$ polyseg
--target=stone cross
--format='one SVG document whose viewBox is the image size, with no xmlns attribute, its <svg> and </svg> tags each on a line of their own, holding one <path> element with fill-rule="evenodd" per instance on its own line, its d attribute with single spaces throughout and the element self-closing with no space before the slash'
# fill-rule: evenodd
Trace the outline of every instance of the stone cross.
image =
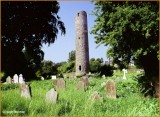
<svg viewBox="0 0 160 117">
<path fill-rule="evenodd" d="M 22 83 L 20 87 L 21 91 L 21 97 L 23 97 L 29 99 L 31 98 L 31 89 L 30 85 L 28 85 L 24 83 L 23 84 Z"/>
<path fill-rule="evenodd" d="M 54 89 L 54 88 L 50 89 L 46 94 L 46 100 L 45 98 L 46 103 L 56 104 L 58 98 L 58 94 Z"/>
<path fill-rule="evenodd" d="M 123 78 L 125 81 L 126 79 L 126 75 L 124 75 L 128 72 L 127 71 L 126 69 L 122 69 L 123 73 L 124 71 Z"/>
<path fill-rule="evenodd" d="M 106 93 L 107 97 L 114 98 L 115 100 L 116 96 L 116 89 L 115 82 L 113 80 L 109 80 L 106 84 Z"/>
<path fill-rule="evenodd" d="M 13 77 L 14 83 L 19 83 L 18 76 L 16 73 Z"/>
<path fill-rule="evenodd" d="M 25 83 L 23 77 L 23 75 L 21 73 L 19 76 L 19 82 L 20 84 Z"/>
<path fill-rule="evenodd" d="M 12 83 L 12 79 L 9 75 L 6 79 L 6 82 L 10 84 Z"/>
</svg>

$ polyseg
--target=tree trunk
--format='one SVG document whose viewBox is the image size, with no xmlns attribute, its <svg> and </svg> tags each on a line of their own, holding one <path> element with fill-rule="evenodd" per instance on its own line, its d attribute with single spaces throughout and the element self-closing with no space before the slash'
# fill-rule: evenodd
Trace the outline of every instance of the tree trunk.
<svg viewBox="0 0 160 117">
<path fill-rule="evenodd" d="M 154 89 L 153 92 L 153 96 L 156 97 L 160 97 L 160 92 L 159 88 L 160 90 L 159 83 L 159 61 L 157 57 L 157 53 L 156 52 L 152 52 L 148 54 L 147 55 L 142 57 L 141 62 L 145 72 L 145 76 L 150 83 Z"/>
</svg>

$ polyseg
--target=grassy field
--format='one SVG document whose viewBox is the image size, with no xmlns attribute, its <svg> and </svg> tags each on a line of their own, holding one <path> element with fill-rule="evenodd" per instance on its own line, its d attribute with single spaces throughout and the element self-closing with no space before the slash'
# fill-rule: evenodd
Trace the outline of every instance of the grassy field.
<svg viewBox="0 0 160 117">
<path fill-rule="evenodd" d="M 122 80 L 122 79 L 123 74 L 119 72 L 116 72 L 113 77 L 108 77 L 105 79 L 100 78 L 96 78 L 90 82 L 89 86 L 86 92 L 76 90 L 75 88 L 75 84 L 77 83 L 79 79 L 73 80 L 66 79 L 66 88 L 67 89 L 58 91 L 59 95 L 58 101 L 56 105 L 47 105 L 45 102 L 45 98 L 46 92 L 52 88 L 53 87 L 52 80 L 36 81 L 32 81 L 31 84 L 33 98 L 29 100 L 21 98 L 20 96 L 20 92 L 19 88 L 7 90 L 2 90 L 2 107 L 1 111 L 3 116 L 23 115 L 30 116 L 57 116 L 55 115 L 62 116 L 155 116 L 159 115 L 158 110 L 158 99 L 154 98 L 145 97 L 140 93 L 140 89 L 137 82 L 136 77 L 137 73 L 128 73 L 126 74 L 127 80 Z M 119 82 L 116 82 L 117 94 L 117 99 L 108 99 L 106 96 L 105 92 L 105 88 L 100 85 L 102 82 L 106 82 L 107 80 L 112 79 L 114 80 L 116 77 L 120 77 L 121 79 Z M 103 102 L 93 101 L 90 99 L 90 95 L 94 92 L 92 91 L 98 91 L 103 98 Z"/>
</svg>

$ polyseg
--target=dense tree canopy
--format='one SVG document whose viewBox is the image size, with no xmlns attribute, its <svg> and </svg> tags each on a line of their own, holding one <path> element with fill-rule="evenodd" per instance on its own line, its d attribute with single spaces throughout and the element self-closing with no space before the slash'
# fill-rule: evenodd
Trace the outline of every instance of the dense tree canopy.
<svg viewBox="0 0 160 117">
<path fill-rule="evenodd" d="M 64 23 L 61 21 L 59 15 L 58 17 L 58 12 L 60 7 L 58 3 L 59 2 L 53 1 L 55 2 L 39 2 L 35 1 L 29 2 L 31 1 L 22 2 L 18 1 L 14 2 L 3 1 L 2 3 L 1 1 L 2 23 L 2 38 L 1 42 L 2 46 L 2 71 L 6 72 L 7 74 L 12 76 L 12 75 L 16 73 L 20 73 L 24 74 L 24 76 L 34 72 L 38 69 L 40 64 L 43 59 L 44 54 L 42 50 L 41 49 L 43 43 L 48 44 L 54 43 L 54 42 L 60 29 L 61 33 L 61 34 L 65 34 L 65 30 Z"/>
<path fill-rule="evenodd" d="M 95 4 L 95 8 L 93 12 L 93 13 L 96 17 L 95 24 L 91 33 L 96 35 L 95 36 L 95 42 L 98 44 L 104 44 L 110 48 L 107 51 L 107 56 L 113 58 L 113 62 L 119 64 L 127 65 L 130 61 L 131 58 L 140 66 L 145 70 L 145 76 L 147 77 L 148 81 L 149 82 L 154 84 L 159 81 L 158 80 L 158 62 L 159 64 L 158 57 L 158 52 L 159 48 L 158 43 L 158 13 L 159 3 L 155 1 L 155 2 L 121 2 L 115 1 L 117 2 L 94 2 Z"/>
</svg>

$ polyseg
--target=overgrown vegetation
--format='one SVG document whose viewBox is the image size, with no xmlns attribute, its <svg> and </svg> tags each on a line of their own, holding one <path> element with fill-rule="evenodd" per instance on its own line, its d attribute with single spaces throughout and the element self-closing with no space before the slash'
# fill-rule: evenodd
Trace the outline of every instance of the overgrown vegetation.
<svg viewBox="0 0 160 117">
<path fill-rule="evenodd" d="M 58 91 L 59 95 L 58 101 L 56 105 L 47 105 L 45 102 L 45 96 L 46 92 L 50 90 L 53 86 L 52 80 L 37 81 L 33 81 L 31 82 L 32 94 L 33 96 L 31 100 L 27 100 L 20 97 L 20 93 L 19 89 L 15 89 L 4 91 L 2 91 L 2 107 L 1 111 L 3 116 L 23 115 L 30 116 L 112 116 L 154 116 L 159 115 L 158 112 L 158 99 L 154 98 L 146 97 L 145 99 L 144 97 L 140 92 L 141 90 L 137 82 L 137 73 L 128 73 L 126 74 L 127 78 L 127 80 L 123 80 L 122 78 L 123 74 L 120 72 L 116 72 L 113 77 L 107 77 L 106 79 L 98 78 L 94 78 L 90 83 L 88 88 L 86 92 L 80 91 L 75 89 L 75 85 L 78 81 L 80 79 L 73 80 L 65 79 L 66 81 L 66 89 L 64 90 L 60 90 Z M 118 76 L 120 79 L 120 81 L 116 81 L 117 93 L 117 99 L 108 99 L 106 96 L 105 91 L 105 87 L 101 87 L 101 83 L 107 81 L 111 79 L 115 80 Z M 103 98 L 103 102 L 94 102 L 90 100 L 90 96 L 93 92 L 94 91 L 98 91 Z M 12 113 L 7 113 L 7 112 L 11 112 Z"/>
</svg>

